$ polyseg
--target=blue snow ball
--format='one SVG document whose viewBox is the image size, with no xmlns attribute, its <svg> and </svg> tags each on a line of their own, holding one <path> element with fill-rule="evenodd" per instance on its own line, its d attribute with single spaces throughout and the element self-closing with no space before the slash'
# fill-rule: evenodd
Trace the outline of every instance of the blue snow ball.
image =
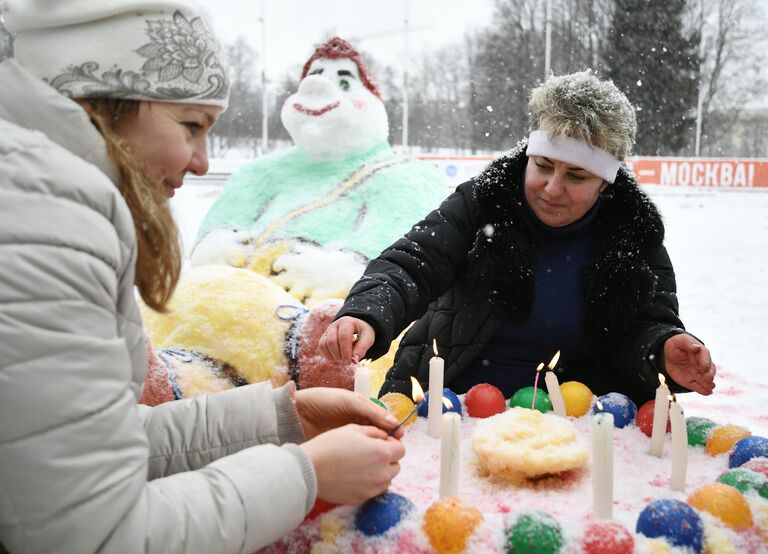
<svg viewBox="0 0 768 554">
<path fill-rule="evenodd" d="M 674 546 L 689 549 L 696 553 L 701 553 L 703 549 L 704 526 L 700 517 L 692 507 L 682 501 L 671 499 L 659 499 L 648 504 L 639 515 L 635 531 L 651 538 L 661 537 Z"/>
<path fill-rule="evenodd" d="M 635 421 L 637 413 L 637 408 L 633 401 L 623 394 L 614 392 L 598 397 L 593 407 L 592 413 L 606 412 L 613 414 L 615 427 L 622 428 Z M 602 404 L 603 410 L 598 409 L 597 401 Z"/>
<path fill-rule="evenodd" d="M 360 506 L 355 515 L 355 526 L 357 530 L 368 536 L 376 536 L 381 535 L 399 523 L 408 513 L 414 509 L 414 504 L 404 496 L 391 492 L 387 492 L 383 494 L 370 499 Z"/>
<path fill-rule="evenodd" d="M 768 438 L 757 436 L 749 436 L 736 442 L 729 455 L 729 468 L 739 467 L 753 458 L 762 457 L 768 458 Z"/>
<path fill-rule="evenodd" d="M 450 401 L 452 406 L 450 410 L 457 413 L 461 415 L 462 409 L 461 402 L 457 394 L 447 388 L 443 388 L 443 397 Z M 421 417 L 428 417 L 428 407 L 429 391 L 426 391 L 424 401 L 419 404 L 417 414 Z M 449 410 L 443 402 L 442 413 L 446 413 Z"/>
</svg>

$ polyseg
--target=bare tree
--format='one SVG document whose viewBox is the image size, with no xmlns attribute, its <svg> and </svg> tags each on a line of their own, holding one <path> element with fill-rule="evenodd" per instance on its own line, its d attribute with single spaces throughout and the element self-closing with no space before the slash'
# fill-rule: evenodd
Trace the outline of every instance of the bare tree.
<svg viewBox="0 0 768 554">
<path fill-rule="evenodd" d="M 702 120 L 701 129 L 703 150 L 711 152 L 716 150 L 727 134 L 732 132 L 737 121 L 743 120 L 742 111 L 763 95 L 767 82 L 764 68 L 767 59 L 766 50 L 768 39 L 764 31 L 766 16 L 760 5 L 753 0 L 699 0 L 694 5 L 693 20 L 703 35 L 700 83 L 702 98 L 701 116 Z"/>
<path fill-rule="evenodd" d="M 10 34 L 6 29 L 3 24 L 2 18 L 0 18 L 0 62 L 12 55 L 12 38 Z"/>
</svg>

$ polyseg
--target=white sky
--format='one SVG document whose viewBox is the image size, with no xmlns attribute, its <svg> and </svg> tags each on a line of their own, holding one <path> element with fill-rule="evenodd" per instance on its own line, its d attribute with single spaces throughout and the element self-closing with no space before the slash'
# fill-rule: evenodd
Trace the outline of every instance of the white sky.
<svg viewBox="0 0 768 554">
<path fill-rule="evenodd" d="M 310 56 L 317 45 L 333 33 L 341 36 L 379 61 L 397 68 L 401 66 L 405 49 L 403 32 L 407 3 L 409 26 L 412 31 L 409 36 L 409 52 L 417 52 L 421 49 L 431 49 L 448 43 L 460 41 L 467 30 L 484 26 L 491 20 L 494 0 L 225 0 L 200 0 L 208 12 L 215 30 L 225 43 L 232 44 L 238 36 L 243 36 L 259 54 L 261 63 L 262 36 L 261 13 L 265 1 L 267 77 L 272 80 L 279 79 L 289 70 L 302 65 Z"/>
</svg>

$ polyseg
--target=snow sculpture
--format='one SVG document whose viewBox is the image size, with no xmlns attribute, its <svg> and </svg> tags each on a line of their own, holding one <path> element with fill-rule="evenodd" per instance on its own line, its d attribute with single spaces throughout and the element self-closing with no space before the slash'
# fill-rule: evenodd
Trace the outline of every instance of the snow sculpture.
<svg viewBox="0 0 768 554">
<path fill-rule="evenodd" d="M 380 94 L 358 52 L 343 39 L 335 37 L 316 50 L 304 66 L 298 91 L 286 100 L 280 117 L 296 145 L 291 149 L 265 156 L 242 167 L 229 181 L 202 223 L 192 255 L 192 265 L 224 263 L 263 274 L 310 306 L 329 298 L 343 298 L 366 264 L 439 204 L 447 192 L 441 173 L 429 163 L 396 155 L 388 143 L 388 119 Z"/>
</svg>

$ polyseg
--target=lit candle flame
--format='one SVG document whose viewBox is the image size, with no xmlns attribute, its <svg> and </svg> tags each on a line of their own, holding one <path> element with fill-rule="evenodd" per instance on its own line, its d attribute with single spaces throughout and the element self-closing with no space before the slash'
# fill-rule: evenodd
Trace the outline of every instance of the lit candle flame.
<svg viewBox="0 0 768 554">
<path fill-rule="evenodd" d="M 597 407 L 600 412 L 604 411 L 604 408 L 602 404 L 599 400 L 596 400 L 596 405 Z"/>
<path fill-rule="evenodd" d="M 453 406 L 451 401 L 447 398 L 444 395 L 442 398 L 442 401 L 445 406 L 448 410 L 451 410 Z"/>
<path fill-rule="evenodd" d="M 415 403 L 423 402 L 425 396 L 423 390 L 418 381 L 411 375 L 412 387 L 412 397 Z"/>
<path fill-rule="evenodd" d="M 439 356 L 438 351 L 436 340 L 437 339 L 433 339 L 433 349 L 435 357 L 437 357 Z"/>
<path fill-rule="evenodd" d="M 658 375 L 660 384 L 663 385 L 665 385 L 665 378 L 663 374 L 659 373 Z"/>
<path fill-rule="evenodd" d="M 539 372 L 544 368 L 544 363 L 541 363 L 537 366 L 536 371 Z"/>
<path fill-rule="evenodd" d="M 560 354 L 560 350 L 558 350 L 551 360 L 548 365 L 548 369 L 553 370 L 559 360 Z"/>
</svg>

